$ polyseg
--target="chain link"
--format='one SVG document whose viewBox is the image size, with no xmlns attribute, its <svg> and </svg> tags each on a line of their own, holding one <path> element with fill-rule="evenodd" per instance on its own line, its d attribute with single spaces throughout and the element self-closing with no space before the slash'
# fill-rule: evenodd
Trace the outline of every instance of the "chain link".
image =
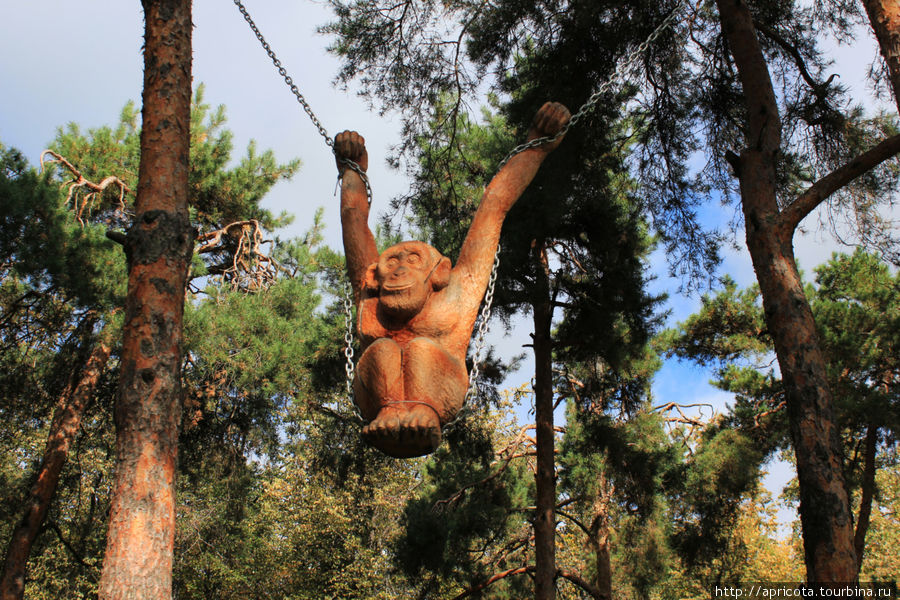
<svg viewBox="0 0 900 600">
<path fill-rule="evenodd" d="M 373 198 L 373 192 L 367 175 L 360 165 L 349 159 L 342 159 L 340 161 L 349 168 L 357 173 L 364 183 L 366 191 L 368 205 L 371 206 Z M 343 175 L 339 173 L 338 178 L 338 182 L 342 179 Z"/>
<path fill-rule="evenodd" d="M 585 115 L 592 110 L 611 86 L 622 80 L 633 71 L 638 61 L 650 46 L 676 19 L 680 11 L 678 7 L 672 11 L 638 47 L 626 57 L 621 69 L 617 69 L 611 78 L 603 83 L 579 109 L 556 135 L 537 138 L 521 144 L 513 149 L 499 164 L 498 170 L 508 163 L 513 157 L 522 152 L 562 138 Z M 445 430 L 455 425 L 469 408 L 477 392 L 477 382 L 480 372 L 482 354 L 484 349 L 487 326 L 490 315 L 499 264 L 500 249 L 498 245 L 488 286 L 479 319 L 473 358 L 473 366 L 469 376 L 469 384 L 462 408 L 454 419 L 445 426 Z"/>
<path fill-rule="evenodd" d="M 323 138 L 327 146 L 335 153 L 335 143 L 319 120 L 293 80 L 255 23 L 241 0 L 232 0 L 258 40 L 280 75 Z M 343 158 L 338 159 L 359 175 L 365 184 L 368 204 L 371 205 L 373 195 L 371 186 L 367 175 L 358 164 L 351 160 Z"/>
<path fill-rule="evenodd" d="M 488 324 L 491 315 L 491 311 L 500 262 L 500 247 L 498 246 L 495 255 L 489 280 L 478 319 L 478 325 L 475 337 L 473 352 L 473 365 L 469 375 L 468 386 L 462 406 L 455 417 L 442 428 L 445 432 L 451 429 L 464 417 L 466 413 L 471 411 L 471 404 L 477 394 L 477 384 L 480 374 L 481 364 Z"/>
<path fill-rule="evenodd" d="M 364 421 L 355 400 L 355 396 L 353 392 L 353 383 L 355 374 L 354 351 L 353 347 L 354 337 L 354 323 L 352 305 L 352 290 L 349 282 L 345 280 L 344 287 L 343 307 L 344 311 L 345 329 L 344 339 L 345 343 L 344 352 L 345 357 L 346 387 L 346 392 L 351 401 L 352 408 L 355 416 L 361 421 Z"/>
<path fill-rule="evenodd" d="M 502 167 L 515 156 L 526 150 L 540 146 L 546 143 L 559 140 L 593 108 L 613 85 L 625 79 L 635 68 L 639 60 L 653 42 L 660 37 L 665 30 L 669 28 L 679 15 L 681 6 L 674 9 L 660 24 L 635 50 L 628 54 L 623 63 L 621 69 L 616 69 L 610 79 L 602 83 L 598 89 L 588 99 L 570 119 L 567 123 L 556 135 L 537 138 L 519 145 L 510 152 L 500 163 L 498 169 Z"/>
<path fill-rule="evenodd" d="M 320 122 L 303 96 L 264 37 L 240 0 L 234 0 L 234 4 L 236 5 L 258 40 L 277 69 L 279 74 L 284 80 L 316 127 L 328 146 L 333 148 L 334 142 Z"/>
<path fill-rule="evenodd" d="M 479 376 L 482 356 L 484 349 L 488 323 L 490 316 L 499 268 L 500 256 L 500 249 L 498 245 L 494 259 L 488 285 L 485 294 L 479 318 L 473 356 L 473 366 L 469 376 L 469 385 L 465 398 L 464 405 L 473 399 L 477 391 L 477 381 Z"/>
</svg>

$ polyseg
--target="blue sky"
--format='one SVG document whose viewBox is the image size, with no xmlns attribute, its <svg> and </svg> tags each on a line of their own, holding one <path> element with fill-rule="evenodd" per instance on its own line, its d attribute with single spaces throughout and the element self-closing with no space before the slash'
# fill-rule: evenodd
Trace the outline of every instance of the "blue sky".
<svg viewBox="0 0 900 600">
<path fill-rule="evenodd" d="M 127 100 L 141 101 L 143 17 L 139 2 L 44 0 L 40 2 L 5 2 L 3 33 L 0 37 L 0 142 L 21 149 L 33 164 L 59 127 L 73 121 L 85 128 L 114 123 Z M 233 4 L 227 0 L 195 0 L 194 5 L 194 82 L 206 84 L 206 100 L 213 105 L 225 104 L 237 154 L 254 138 L 261 148 L 272 148 L 281 161 L 299 157 L 304 164 L 294 181 L 278 184 L 264 203 L 276 213 L 284 209 L 296 215 L 295 224 L 278 234 L 286 238 L 306 230 L 317 207 L 325 206 L 326 242 L 340 248 L 338 200 L 334 195 L 336 176 L 332 155 L 271 64 Z M 345 128 L 358 130 L 366 137 L 370 155 L 370 176 L 375 194 L 374 212 L 386 208 L 389 199 L 405 190 L 405 177 L 389 169 L 384 160 L 391 145 L 399 141 L 399 119 L 369 111 L 364 100 L 331 84 L 340 64 L 325 51 L 329 40 L 317 34 L 315 29 L 332 17 L 323 2 L 290 0 L 246 0 L 247 8 L 332 137 Z M 686 363 L 668 361 L 653 386 L 657 401 L 711 402 L 721 411 L 729 397 L 708 384 L 711 373 Z M 862 78 L 877 49 L 864 33 L 854 48 L 844 49 L 835 68 L 842 81 L 864 94 Z M 796 237 L 798 260 L 807 272 L 838 248 L 828 235 L 815 227 L 817 215 L 809 217 L 809 233 Z M 677 282 L 667 278 L 661 258 L 657 254 L 652 268 L 658 275 L 655 291 L 669 291 L 670 325 L 685 318 L 698 307 L 700 298 L 677 295 Z M 739 231 L 720 272 L 729 274 L 742 285 L 753 283 L 753 272 Z M 527 319 L 518 324 L 508 338 L 495 331 L 491 338 L 507 356 L 520 353 L 531 329 Z M 734 208 L 709 207 L 703 217 L 716 226 L 729 223 Z M 773 477 L 766 481 L 776 496 L 790 472 L 782 466 L 773 466 Z M 511 385 L 529 380 L 530 361 L 510 381 Z"/>
</svg>

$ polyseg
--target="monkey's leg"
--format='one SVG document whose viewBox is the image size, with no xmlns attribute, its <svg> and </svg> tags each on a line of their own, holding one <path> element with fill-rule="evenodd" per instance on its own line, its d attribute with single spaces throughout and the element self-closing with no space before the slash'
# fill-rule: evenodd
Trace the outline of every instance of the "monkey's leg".
<svg viewBox="0 0 900 600">
<path fill-rule="evenodd" d="M 403 377 L 405 396 L 405 409 L 400 422 L 400 439 L 409 452 L 417 452 L 409 456 L 431 453 L 436 449 L 441 439 L 441 426 L 453 418 L 462 405 L 468 382 L 467 374 L 463 363 L 449 354 L 442 346 L 429 338 L 422 337 L 411 340 L 403 349 Z"/>
<path fill-rule="evenodd" d="M 363 418 L 371 422 L 375 420 L 386 404 L 403 399 L 403 389 L 400 346 L 390 339 L 382 338 L 370 345 L 363 353 L 357 365 L 354 386 L 355 398 Z"/>
<path fill-rule="evenodd" d="M 369 421 L 362 429 L 362 436 L 370 444 L 388 455 L 399 458 L 416 456 L 429 452 L 421 450 L 421 443 L 415 443 L 411 445 L 402 423 L 407 420 L 410 407 L 405 401 L 403 383 L 402 352 L 400 346 L 390 339 L 382 338 L 370 345 L 363 354 L 357 366 L 357 376 L 354 387 L 357 401 L 363 418 Z"/>
</svg>

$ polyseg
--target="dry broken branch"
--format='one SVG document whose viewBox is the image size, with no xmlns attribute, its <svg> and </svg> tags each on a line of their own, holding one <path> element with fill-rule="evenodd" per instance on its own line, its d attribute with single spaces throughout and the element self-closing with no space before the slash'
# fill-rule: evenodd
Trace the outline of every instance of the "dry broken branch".
<svg viewBox="0 0 900 600">
<path fill-rule="evenodd" d="M 253 292 L 265 290 L 276 280 L 278 271 L 283 268 L 261 248 L 265 244 L 271 244 L 272 240 L 264 239 L 262 227 L 256 219 L 250 219 L 229 224 L 218 230 L 199 235 L 197 239 L 198 247 L 196 252 L 200 254 L 216 252 L 226 252 L 230 259 L 230 264 L 217 270 L 211 269 L 215 274 L 220 274 L 224 281 L 230 282 L 233 288 Z"/>
<path fill-rule="evenodd" d="M 786 402 L 784 399 L 772 408 L 759 413 L 754 416 L 754 427 L 757 428 L 762 427 L 760 420 L 763 418 L 778 412 L 782 410 L 786 407 Z"/>
<path fill-rule="evenodd" d="M 695 430 L 702 431 L 712 420 L 715 416 L 715 409 L 711 404 L 705 403 L 698 403 L 684 404 L 672 402 L 653 407 L 653 412 L 658 412 L 662 413 L 674 411 L 677 415 L 669 415 L 664 418 L 666 423 L 673 424 L 683 425 L 687 426 L 688 433 L 688 437 L 693 437 Z M 700 408 L 699 416 L 695 417 L 685 413 L 685 409 Z M 708 408 L 713 412 L 709 419 L 705 419 L 703 413 L 703 408 Z"/>
<path fill-rule="evenodd" d="M 94 202 L 98 196 L 111 186 L 117 187 L 119 191 L 118 204 L 116 208 L 116 213 L 124 216 L 126 212 L 124 197 L 127 192 L 133 194 L 131 189 L 120 179 L 116 176 L 108 176 L 99 183 L 88 181 L 77 168 L 64 157 L 57 153 L 48 149 L 43 151 L 40 156 L 40 163 L 42 172 L 46 163 L 58 163 L 71 173 L 73 177 L 72 181 L 66 182 L 62 186 L 68 186 L 68 192 L 65 203 L 72 202 L 75 215 L 81 225 L 84 226 L 83 217 L 85 210 L 92 210 Z M 48 154 L 53 158 L 49 160 L 45 158 Z M 80 193 L 84 194 L 79 200 Z M 84 190 L 89 190 L 85 194 Z"/>
</svg>

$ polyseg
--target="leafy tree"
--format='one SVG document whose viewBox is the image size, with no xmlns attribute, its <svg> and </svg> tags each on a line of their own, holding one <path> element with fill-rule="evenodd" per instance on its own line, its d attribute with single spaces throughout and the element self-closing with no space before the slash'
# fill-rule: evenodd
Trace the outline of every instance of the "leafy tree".
<svg viewBox="0 0 900 600">
<path fill-rule="evenodd" d="M 588 578 L 606 599 L 623 595 L 645 598 L 666 579 L 673 562 L 669 545 L 669 501 L 665 494 L 671 485 L 668 479 L 682 462 L 678 447 L 670 440 L 663 415 L 646 405 L 632 414 L 620 413 L 613 405 L 602 410 L 600 401 L 593 405 L 593 412 L 572 400 L 570 404 L 566 430 L 561 447 L 560 465 L 562 490 L 565 507 L 558 510 L 566 526 L 577 526 L 585 541 Z M 590 390 L 582 390 L 581 403 L 585 402 Z"/>
<path fill-rule="evenodd" d="M 898 559 L 896 553 L 894 543 L 900 533 L 900 513 L 897 506 L 900 501 L 900 474 L 898 470 L 896 447 L 883 455 L 880 467 L 876 474 L 877 497 L 873 504 L 869 529 L 866 539 L 866 560 L 862 563 L 861 580 L 876 581 L 892 581 L 897 584 Z"/>
<path fill-rule="evenodd" d="M 52 500 L 58 476 L 67 487 L 81 479 L 58 472 L 76 442 L 80 423 L 97 418 L 91 410 L 108 417 L 112 399 L 102 362 L 118 356 L 118 345 L 111 343 L 118 335 L 126 277 L 120 248 L 104 235 L 108 227 L 126 226 L 132 215 L 131 193 L 110 189 L 94 194 L 78 181 L 99 182 L 114 172 L 128 191 L 136 188 L 139 137 L 134 106 L 129 102 L 122 111 L 118 125 L 84 131 L 72 124 L 60 130 L 50 149 L 57 160 L 45 162 L 45 174 L 36 175 L 17 152 L 4 149 L 2 231 L 4 257 L 3 290 L 4 388 L 10 403 L 4 410 L 11 428 L 20 425 L 56 441 L 47 446 L 43 466 L 35 465 L 29 482 L 17 468 L 9 506 L 26 507 L 24 492 L 33 481 L 30 517 L 23 521 L 9 550 L 4 585 L 16 597 L 21 597 L 25 559 L 41 530 L 62 532 L 60 551 L 74 566 L 60 582 L 73 581 L 86 573 L 96 578 L 96 565 L 89 557 L 100 549 L 81 545 L 82 533 L 66 534 L 64 525 L 55 520 Z M 248 218 L 273 228 L 288 221 L 284 215 L 276 217 L 258 206 L 261 197 L 275 182 L 294 173 L 300 162 L 277 164 L 271 151 L 258 153 L 251 143 L 246 156 L 235 165 L 229 164 L 232 148 L 230 132 L 224 129 L 224 108 L 213 111 L 203 101 L 203 87 L 198 87 L 192 107 L 193 139 L 190 177 L 192 194 L 205 194 L 207 210 L 194 212 L 199 230 L 204 231 L 227 225 L 214 219 Z M 228 248 L 217 247 L 202 255 L 209 267 L 195 258 L 194 277 L 205 274 L 227 259 Z M 84 481 L 91 481 L 96 476 L 108 482 L 101 463 L 92 462 Z M 228 210 L 211 211 L 213 198 L 227 200 Z M 47 569 L 31 575 L 46 589 L 54 589 L 43 576 Z M 103 504 L 103 494 L 82 497 L 90 505 Z M 56 416 L 49 433 L 43 427 L 51 421 L 48 411 L 56 403 Z M 54 522 L 45 526 L 43 515 L 48 509 Z M 75 516 L 72 531 L 82 531 Z M 39 552 L 57 552 L 41 545 Z M 29 452 L 25 460 L 31 461 L 36 454 Z M 53 161 L 64 168 L 50 168 Z"/>
<path fill-rule="evenodd" d="M 768 492 L 756 486 L 744 495 L 737 506 L 734 522 L 724 537 L 719 540 L 719 553 L 709 561 L 683 569 L 673 569 L 659 588 L 660 598 L 691 598 L 696 599 L 708 597 L 710 588 L 717 582 L 782 582 L 801 581 L 803 575 L 802 546 L 790 539 L 781 539 L 778 533 L 778 522 L 776 516 L 776 506 Z"/>
<path fill-rule="evenodd" d="M 519 578 L 509 579 L 508 575 L 527 572 L 526 565 L 533 560 L 532 531 L 526 520 L 526 512 L 534 493 L 526 464 L 534 468 L 533 447 L 523 444 L 527 431 L 517 429 L 508 419 L 508 404 L 502 414 L 481 412 L 469 415 L 463 426 L 450 429 L 445 444 L 423 464 L 421 484 L 404 508 L 403 531 L 397 542 L 397 561 L 409 579 L 418 582 L 415 598 L 442 596 L 462 598 L 480 593 L 495 594 L 489 597 L 520 597 L 528 593 Z"/>
<path fill-rule="evenodd" d="M 30 428 L 50 416 L 45 412 L 53 406 L 51 422 L 43 457 L 32 473 L 31 481 L 20 480 L 9 490 L 15 490 L 16 526 L 10 530 L 0 591 L 3 600 L 21 598 L 25 588 L 25 566 L 29 553 L 43 525 L 72 443 L 110 357 L 114 326 L 107 327 L 122 293 L 120 253 L 97 226 L 82 227 L 76 223 L 56 188 L 47 176 L 38 176 L 15 150 L 3 150 L 0 195 L 3 199 L 1 248 L 6 266 L 2 274 L 3 321 L 0 330 L 3 346 L 5 414 L 13 428 L 16 424 Z"/>
<path fill-rule="evenodd" d="M 897 428 L 896 394 L 896 372 L 898 278 L 874 255 L 858 250 L 852 256 L 836 255 L 826 264 L 816 268 L 816 285 L 805 287 L 825 354 L 830 387 L 839 392 L 835 406 L 846 460 L 842 467 L 850 490 L 860 490 L 860 503 L 856 521 L 855 550 L 861 565 L 873 498 L 879 445 L 884 452 L 895 444 Z M 726 280 L 724 289 L 715 296 L 705 298 L 701 310 L 664 337 L 672 353 L 717 368 L 716 386 L 736 394 L 736 402 L 724 423 L 738 435 L 747 436 L 759 464 L 775 451 L 792 445 L 785 413 L 785 384 L 771 366 L 772 341 L 759 304 L 759 290 L 755 286 L 741 291 L 731 280 Z"/>
<path fill-rule="evenodd" d="M 714 249 L 697 225 L 694 206 L 715 191 L 741 203 L 748 245 L 767 308 L 766 317 L 786 384 L 793 444 L 801 469 L 801 503 L 809 580 L 816 581 L 853 580 L 855 564 L 847 497 L 842 488 L 837 434 L 831 414 L 833 399 L 791 248 L 792 234 L 803 219 L 828 199 L 830 209 L 854 216 L 857 239 L 890 254 L 893 242 L 890 227 L 877 210 L 895 181 L 895 167 L 886 163 L 900 147 L 893 120 L 887 116 L 868 117 L 850 104 L 843 89 L 827 73 L 827 63 L 816 42 L 822 30 L 847 40 L 859 15 L 857 7 L 844 3 L 823 10 L 791 3 L 705 3 L 684 10 L 676 3 L 609 4 L 570 0 L 532 4 L 509 0 L 485 7 L 466 2 L 425 3 L 333 0 L 337 22 L 324 29 L 338 36 L 333 49 L 345 59 L 342 80 L 359 79 L 365 92 L 407 115 L 408 151 L 420 136 L 429 134 L 428 119 L 439 116 L 445 140 L 455 140 L 457 118 L 488 72 L 496 89 L 532 99 L 535 94 L 582 100 L 608 78 L 616 59 L 643 40 L 674 9 L 678 18 L 647 47 L 629 86 L 609 89 L 596 119 L 583 122 L 592 136 L 601 137 L 622 98 L 631 98 L 627 131 L 640 144 L 634 172 L 641 185 L 638 193 L 665 243 L 674 271 L 693 272 L 713 265 Z M 448 119 L 437 108 L 445 91 L 454 99 Z M 707 161 L 694 178 L 689 162 L 703 151 Z M 578 158 L 594 160 L 605 155 L 579 146 Z"/>
<path fill-rule="evenodd" d="M 356 422 L 349 419 L 348 399 L 335 400 L 332 357 L 337 355 L 343 324 L 326 314 L 317 314 L 321 303 L 311 271 L 316 262 L 334 263 L 334 256 L 326 249 L 312 250 L 312 245 L 293 243 L 280 252 L 306 257 L 295 277 L 279 279 L 263 293 L 249 294 L 224 287 L 188 312 L 186 331 L 188 347 L 186 422 L 182 439 L 179 525 L 176 540 L 175 588 L 180 598 L 244 598 L 254 594 L 291 598 L 392 598 L 395 587 L 403 585 L 390 570 L 389 552 L 406 492 L 414 485 L 411 470 L 391 463 L 360 444 Z M 292 266 L 291 260 L 281 255 L 283 265 Z"/>
<path fill-rule="evenodd" d="M 534 329 L 537 480 L 536 520 L 536 597 L 552 594 L 557 571 L 553 560 L 556 503 L 554 454 L 555 432 L 552 416 L 555 392 L 554 363 L 592 358 L 613 372 L 631 353 L 640 351 L 654 322 L 653 309 L 658 300 L 645 293 L 641 258 L 650 248 L 647 231 L 631 198 L 629 183 L 616 166 L 622 161 L 624 151 L 609 140 L 576 135 L 557 149 L 506 219 L 494 306 L 505 319 L 522 309 L 532 312 Z M 497 151 L 514 145 L 506 119 L 487 115 L 487 126 L 480 126 L 461 115 L 456 123 L 454 147 L 460 150 L 460 158 L 438 159 L 444 150 L 423 145 L 419 159 L 423 169 L 417 176 L 417 194 L 408 199 L 418 226 L 425 232 L 435 231 L 435 244 L 451 257 L 474 208 L 475 196 L 502 156 Z M 577 157 L 578 144 L 605 148 L 604 160 L 588 163 Z M 573 181 L 572 187 L 561 187 L 553 181 Z M 556 330 L 553 325 L 554 314 L 563 315 Z M 450 179 L 443 176 L 443 168 L 452 168 Z M 576 176 L 572 171 L 579 166 L 583 171 Z"/>
</svg>

